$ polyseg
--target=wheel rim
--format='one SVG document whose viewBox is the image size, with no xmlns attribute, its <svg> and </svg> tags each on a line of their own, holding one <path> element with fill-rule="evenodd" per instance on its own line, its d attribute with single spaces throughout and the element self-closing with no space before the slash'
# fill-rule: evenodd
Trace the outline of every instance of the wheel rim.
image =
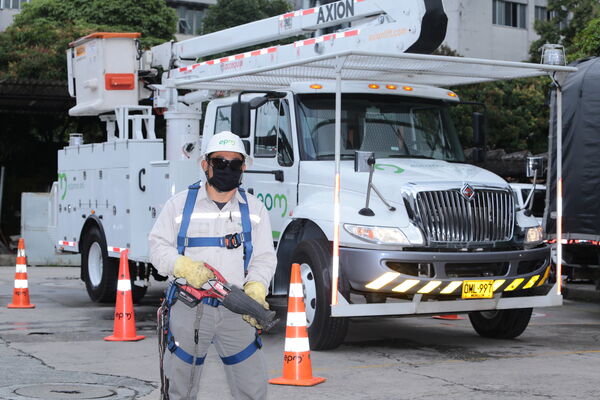
<svg viewBox="0 0 600 400">
<path fill-rule="evenodd" d="M 317 299 L 316 286 L 313 272 L 309 264 L 304 263 L 300 265 L 301 274 L 305 308 L 306 310 L 307 326 L 310 327 L 314 319 L 316 312 Z"/>
<path fill-rule="evenodd" d="M 493 319 L 494 318 L 498 315 L 498 311 L 497 310 L 495 311 L 484 311 L 480 312 L 481 316 L 489 320 Z"/>
<path fill-rule="evenodd" d="M 90 247 L 88 255 L 88 276 L 91 283 L 93 287 L 98 287 L 102 279 L 103 268 L 102 251 L 100 245 L 95 241 Z"/>
</svg>

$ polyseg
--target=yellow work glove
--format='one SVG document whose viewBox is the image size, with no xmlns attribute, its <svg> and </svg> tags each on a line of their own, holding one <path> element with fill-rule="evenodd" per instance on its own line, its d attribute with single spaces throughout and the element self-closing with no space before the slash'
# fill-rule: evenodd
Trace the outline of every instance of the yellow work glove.
<svg viewBox="0 0 600 400">
<path fill-rule="evenodd" d="M 260 304 L 266 309 L 269 309 L 269 305 L 266 301 L 267 289 L 262 283 L 255 281 L 248 281 L 244 286 L 244 291 L 247 295 Z M 257 329 L 262 329 L 262 327 L 256 320 L 256 319 L 248 315 L 243 315 L 242 318 L 249 324 Z"/>
<path fill-rule="evenodd" d="M 176 259 L 174 267 L 174 276 L 178 278 L 185 278 L 188 284 L 196 288 L 200 288 L 210 279 L 215 278 L 214 274 L 210 269 L 206 268 L 203 262 L 197 262 L 186 256 L 181 256 Z"/>
</svg>

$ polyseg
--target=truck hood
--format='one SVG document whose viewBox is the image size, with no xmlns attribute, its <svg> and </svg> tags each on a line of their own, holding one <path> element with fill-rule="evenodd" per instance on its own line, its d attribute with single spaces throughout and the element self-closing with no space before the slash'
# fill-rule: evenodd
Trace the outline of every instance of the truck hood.
<svg viewBox="0 0 600 400">
<path fill-rule="evenodd" d="M 500 177 L 486 170 L 472 165 L 427 159 L 380 159 L 376 161 L 373 179 L 373 183 L 381 193 L 391 201 L 396 200 L 401 188 L 408 184 L 429 184 L 434 188 L 436 183 L 442 183 L 446 185 L 454 183 L 458 186 L 467 183 L 476 185 L 481 184 L 505 187 L 509 185 Z M 300 172 L 300 180 L 302 185 L 332 187 L 334 181 L 335 165 L 333 161 L 313 161 L 301 163 Z M 369 173 L 355 173 L 353 160 L 341 160 L 341 191 L 348 192 L 366 193 Z"/>
</svg>

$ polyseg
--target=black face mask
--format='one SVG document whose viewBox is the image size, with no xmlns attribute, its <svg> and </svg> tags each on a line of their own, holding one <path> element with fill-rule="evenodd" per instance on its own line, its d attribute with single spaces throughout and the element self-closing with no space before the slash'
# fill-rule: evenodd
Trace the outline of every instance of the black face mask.
<svg viewBox="0 0 600 400">
<path fill-rule="evenodd" d="M 218 192 L 228 192 L 240 186 L 241 184 L 242 170 L 232 170 L 228 165 L 225 169 L 221 169 L 213 168 L 213 176 L 208 179 L 208 183 L 215 188 Z M 208 178 L 208 170 L 205 172 Z"/>
</svg>

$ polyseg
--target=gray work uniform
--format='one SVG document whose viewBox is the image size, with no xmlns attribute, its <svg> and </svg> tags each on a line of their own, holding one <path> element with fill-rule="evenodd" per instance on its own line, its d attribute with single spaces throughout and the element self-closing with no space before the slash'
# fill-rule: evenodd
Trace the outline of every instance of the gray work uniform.
<svg viewBox="0 0 600 400">
<path fill-rule="evenodd" d="M 255 329 L 244 321 L 240 315 L 231 312 L 222 306 L 214 307 L 203 304 L 191 308 L 179 301 L 171 308 L 170 321 L 171 331 L 177 343 L 184 351 L 197 357 L 204 357 L 211 343 L 215 343 L 215 347 L 221 358 L 234 355 L 246 348 L 255 338 Z M 217 247 L 190 247 L 185 249 L 185 255 L 196 261 L 203 261 L 217 269 L 230 284 L 240 287 L 248 281 L 258 281 L 268 287 L 276 266 L 276 260 L 269 217 L 267 211 L 261 202 L 252 195 L 247 195 L 252 231 L 253 250 L 246 277 L 244 271 L 243 246 L 233 249 Z M 166 202 L 149 236 L 150 260 L 161 275 L 172 276 L 175 261 L 179 256 L 176 243 L 188 190 L 186 190 L 177 194 Z M 242 232 L 241 214 L 238 204 L 243 201 L 237 190 L 233 198 L 221 209 L 207 196 L 206 189 L 203 185 L 199 190 L 187 233 L 187 237 L 219 237 L 235 233 Z M 266 365 L 262 351 L 258 350 L 243 362 L 224 366 L 232 396 L 237 399 L 265 399 L 267 388 Z M 164 356 L 164 373 L 169 382 L 169 400 L 196 399 L 202 367 L 186 363 L 167 350 Z"/>
</svg>

